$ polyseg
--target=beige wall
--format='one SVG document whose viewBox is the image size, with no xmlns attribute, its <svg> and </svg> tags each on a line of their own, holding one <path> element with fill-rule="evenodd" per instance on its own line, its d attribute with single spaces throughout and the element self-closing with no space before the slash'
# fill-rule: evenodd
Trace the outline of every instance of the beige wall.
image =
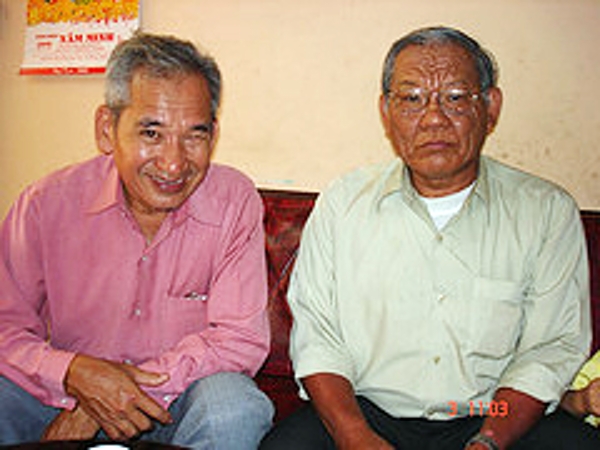
<svg viewBox="0 0 600 450">
<path fill-rule="evenodd" d="M 221 118 L 222 136 L 215 159 L 237 166 L 248 173 L 259 186 L 318 190 L 339 173 L 357 165 L 390 159 L 391 153 L 383 135 L 376 107 L 381 63 L 391 42 L 414 27 L 441 24 L 457 26 L 473 35 L 494 52 L 501 68 L 500 84 L 505 92 L 505 104 L 499 127 L 486 146 L 487 153 L 558 182 L 573 193 L 582 208 L 600 209 L 600 107 L 600 66 L 598 62 L 600 35 L 600 0 L 426 0 L 422 2 L 392 0 L 143 0 L 142 25 L 146 31 L 172 33 L 192 40 L 209 50 L 219 62 L 224 74 L 224 104 Z M 0 213 L 2 217 L 20 190 L 27 184 L 51 170 L 94 154 L 92 119 L 94 108 L 102 99 L 102 78 L 97 76 L 69 77 L 18 76 L 22 56 L 26 0 L 0 0 Z"/>
</svg>

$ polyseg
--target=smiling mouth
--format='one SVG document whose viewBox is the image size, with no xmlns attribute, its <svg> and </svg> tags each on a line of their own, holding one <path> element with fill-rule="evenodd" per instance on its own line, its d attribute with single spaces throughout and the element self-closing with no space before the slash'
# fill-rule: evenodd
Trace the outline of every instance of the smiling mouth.
<svg viewBox="0 0 600 450">
<path fill-rule="evenodd" d="M 180 192 L 186 187 L 187 177 L 183 176 L 172 180 L 163 178 L 158 176 L 149 175 L 150 179 L 160 192 L 168 194 L 175 194 Z"/>
</svg>

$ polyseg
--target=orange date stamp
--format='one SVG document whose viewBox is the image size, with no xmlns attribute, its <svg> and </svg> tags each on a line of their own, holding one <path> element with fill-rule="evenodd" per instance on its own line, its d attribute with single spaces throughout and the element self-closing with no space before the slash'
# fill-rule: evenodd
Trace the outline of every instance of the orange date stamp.
<svg viewBox="0 0 600 450">
<path fill-rule="evenodd" d="M 487 417 L 485 416 L 494 417 L 499 417 L 503 418 L 509 416 L 509 405 L 507 401 L 503 400 L 492 400 L 488 402 L 478 401 L 469 401 L 465 412 L 463 407 L 459 407 L 458 402 L 452 401 L 448 402 L 449 407 L 449 411 L 448 413 L 450 417 L 456 417 L 460 412 L 462 416 L 466 415 L 470 417 Z"/>
</svg>

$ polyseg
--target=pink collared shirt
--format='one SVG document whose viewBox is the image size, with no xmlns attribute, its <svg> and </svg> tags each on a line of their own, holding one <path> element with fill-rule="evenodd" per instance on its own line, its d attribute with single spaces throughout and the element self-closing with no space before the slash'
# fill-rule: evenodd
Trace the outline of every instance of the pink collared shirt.
<svg viewBox="0 0 600 450">
<path fill-rule="evenodd" d="M 78 353 L 137 365 L 145 370 L 168 373 L 171 380 L 149 393 L 166 406 L 195 380 L 217 372 L 228 371 L 255 374 L 268 354 L 269 342 L 266 272 L 261 199 L 250 180 L 234 169 L 213 164 L 196 192 L 177 210 L 168 215 L 152 243 L 148 245 L 125 204 L 117 173 L 111 157 L 100 156 L 88 161 L 56 172 L 25 190 L 6 217 L 0 232 L 0 373 L 18 384 L 44 403 L 58 407 L 72 407 L 75 401 L 64 393 L 63 378 L 73 357 Z"/>
</svg>

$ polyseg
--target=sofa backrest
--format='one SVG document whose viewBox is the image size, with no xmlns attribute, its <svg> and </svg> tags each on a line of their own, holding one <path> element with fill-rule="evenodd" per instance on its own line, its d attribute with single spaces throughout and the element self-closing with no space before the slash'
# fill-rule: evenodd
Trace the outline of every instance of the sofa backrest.
<svg viewBox="0 0 600 450">
<path fill-rule="evenodd" d="M 266 362 L 256 378 L 257 385 L 274 401 L 276 410 L 275 421 L 280 420 L 299 407 L 301 402 L 298 396 L 298 389 L 294 380 L 292 366 L 288 355 L 289 335 L 292 322 L 292 317 L 286 299 L 286 293 L 292 268 L 296 257 L 303 227 L 313 207 L 317 194 L 313 193 L 261 190 L 265 208 L 264 223 L 266 238 L 266 255 L 268 270 L 269 299 L 268 304 L 271 329 L 271 350 Z"/>
<path fill-rule="evenodd" d="M 594 352 L 600 349 L 600 212 L 583 210 L 581 213 L 582 221 L 586 236 L 590 273 L 590 288 L 592 311 L 592 316 L 593 336 L 592 349 Z"/>
<path fill-rule="evenodd" d="M 302 230 L 316 199 L 317 193 L 270 191 L 262 190 L 261 194 L 263 198 L 265 208 L 264 223 L 266 239 L 266 255 L 268 271 L 269 300 L 268 304 L 272 338 L 271 353 L 267 362 L 268 373 L 275 375 L 288 375 L 292 373 L 291 365 L 288 355 L 289 332 L 291 327 L 292 319 L 286 299 L 286 293 L 292 268 L 296 258 Z"/>
</svg>

